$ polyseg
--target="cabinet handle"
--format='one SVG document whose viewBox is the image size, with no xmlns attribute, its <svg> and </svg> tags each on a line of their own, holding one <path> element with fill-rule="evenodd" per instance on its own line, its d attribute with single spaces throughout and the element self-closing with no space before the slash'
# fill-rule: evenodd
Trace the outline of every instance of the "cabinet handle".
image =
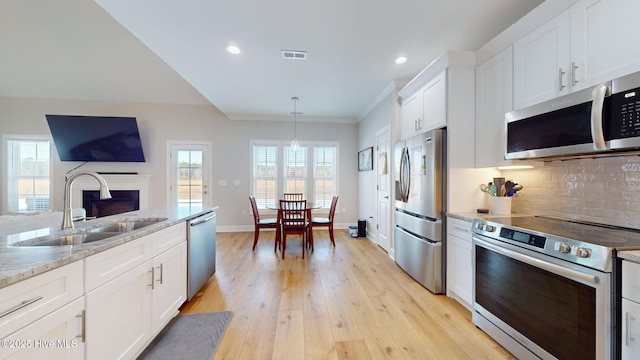
<svg viewBox="0 0 640 360">
<path fill-rule="evenodd" d="M 465 232 L 469 232 L 469 229 L 458 226 L 455 226 L 454 224 L 454 229 L 455 229 Z"/>
<path fill-rule="evenodd" d="M 14 312 L 23 308 L 40 300 L 44 298 L 41 296 L 37 296 L 37 297 L 27 300 L 25 300 L 18 304 L 0 313 L 0 318 L 1 318 Z"/>
<path fill-rule="evenodd" d="M 153 291 L 155 288 L 155 269 L 153 266 L 150 271 L 151 273 L 151 284 L 149 285 Z"/>
<path fill-rule="evenodd" d="M 578 68 L 578 66 L 574 63 L 576 62 L 572 62 L 571 67 L 572 65 L 571 74 L 571 86 L 575 86 L 578 82 L 576 79 L 576 71 Z"/>
<path fill-rule="evenodd" d="M 81 330 L 80 335 L 76 336 L 77 339 L 79 337 L 81 340 L 81 342 L 85 342 L 86 338 L 86 314 L 85 310 L 81 310 L 83 311 L 78 315 L 76 315 L 76 318 L 80 318 L 81 320 Z"/>
<path fill-rule="evenodd" d="M 565 87 L 565 85 L 563 83 L 563 75 L 567 73 L 561 69 L 563 68 L 559 68 L 559 72 L 558 76 L 559 80 L 559 91 L 562 91 Z"/>
<path fill-rule="evenodd" d="M 627 347 L 629 347 L 631 342 L 636 340 L 631 336 L 631 329 L 632 329 L 631 325 L 631 321 L 635 321 L 635 317 L 632 316 L 630 312 L 626 312 L 625 316 L 626 320 L 626 333 L 625 342 Z"/>
<path fill-rule="evenodd" d="M 163 264 L 162 262 L 158 268 L 160 269 L 160 278 L 157 280 L 155 281 L 159 282 L 162 286 L 163 282 Z"/>
</svg>

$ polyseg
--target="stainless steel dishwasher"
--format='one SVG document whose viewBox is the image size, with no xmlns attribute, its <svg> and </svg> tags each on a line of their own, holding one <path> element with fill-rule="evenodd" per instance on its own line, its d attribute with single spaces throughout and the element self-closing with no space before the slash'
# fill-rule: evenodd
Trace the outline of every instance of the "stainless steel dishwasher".
<svg viewBox="0 0 640 360">
<path fill-rule="evenodd" d="M 194 296 L 204 285 L 215 272 L 216 252 L 216 212 L 212 211 L 201 215 L 188 221 L 188 265 L 187 300 L 191 300 Z"/>
</svg>

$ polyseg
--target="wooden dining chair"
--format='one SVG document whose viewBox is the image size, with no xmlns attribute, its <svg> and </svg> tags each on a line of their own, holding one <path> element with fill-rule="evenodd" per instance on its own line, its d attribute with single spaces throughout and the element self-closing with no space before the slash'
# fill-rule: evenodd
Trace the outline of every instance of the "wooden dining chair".
<svg viewBox="0 0 640 360">
<path fill-rule="evenodd" d="M 337 205 L 338 200 L 338 196 L 334 194 L 332 200 L 328 217 L 316 217 L 312 218 L 312 228 L 321 227 L 328 227 L 329 234 L 331 242 L 335 247 L 334 234 L 334 217 Z"/>
<path fill-rule="evenodd" d="M 302 240 L 302 257 L 304 260 L 309 223 L 309 219 L 307 215 L 306 204 L 306 200 L 280 200 L 281 237 L 282 241 L 281 245 L 282 257 L 284 260 L 285 255 L 287 235 L 300 235 Z"/>
<path fill-rule="evenodd" d="M 254 220 L 254 237 L 253 250 L 255 250 L 257 243 L 260 229 L 267 228 L 271 228 L 276 229 L 276 234 L 274 250 L 275 252 L 279 241 L 280 232 L 279 231 L 278 222 L 276 218 L 267 218 L 261 219 L 259 213 L 255 198 L 256 197 L 251 196 L 249 197 L 252 209 Z"/>
<path fill-rule="evenodd" d="M 284 193 L 283 195 L 283 199 L 286 200 L 303 200 L 303 194 L 301 193 Z"/>
</svg>

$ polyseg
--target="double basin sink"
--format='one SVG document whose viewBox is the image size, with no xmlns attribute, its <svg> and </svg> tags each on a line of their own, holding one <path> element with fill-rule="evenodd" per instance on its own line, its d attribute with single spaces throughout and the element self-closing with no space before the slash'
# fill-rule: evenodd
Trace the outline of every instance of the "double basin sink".
<svg viewBox="0 0 640 360">
<path fill-rule="evenodd" d="M 160 222 L 167 219 L 158 219 L 148 220 L 120 221 L 104 225 L 99 227 L 79 230 L 75 232 L 67 234 L 61 234 L 38 237 L 13 243 L 11 246 L 54 246 L 75 245 L 84 244 L 109 238 L 143 228 Z"/>
</svg>

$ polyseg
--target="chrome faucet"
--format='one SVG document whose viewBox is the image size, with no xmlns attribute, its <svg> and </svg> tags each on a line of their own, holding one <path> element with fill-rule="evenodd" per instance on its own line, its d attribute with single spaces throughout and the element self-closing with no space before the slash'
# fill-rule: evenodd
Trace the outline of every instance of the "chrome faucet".
<svg viewBox="0 0 640 360">
<path fill-rule="evenodd" d="M 74 226 L 72 217 L 71 200 L 71 187 L 74 180 L 80 176 L 84 175 L 88 175 L 94 177 L 100 184 L 100 200 L 109 199 L 112 197 L 105 179 L 102 176 L 95 172 L 77 172 L 67 177 L 65 185 L 64 202 L 64 207 L 63 220 L 61 228 L 63 230 L 68 229 L 72 229 Z"/>
</svg>

